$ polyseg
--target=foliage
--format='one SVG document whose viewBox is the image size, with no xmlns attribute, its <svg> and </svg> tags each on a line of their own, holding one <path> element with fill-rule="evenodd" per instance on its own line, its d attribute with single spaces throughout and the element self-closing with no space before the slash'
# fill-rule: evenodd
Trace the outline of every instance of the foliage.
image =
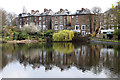
<svg viewBox="0 0 120 80">
<path fill-rule="evenodd" d="M 94 31 L 91 35 L 91 37 L 94 37 L 95 36 L 95 32 Z"/>
<path fill-rule="evenodd" d="M 115 35 L 119 37 L 120 37 L 120 29 L 116 29 L 113 33 Z"/>
<path fill-rule="evenodd" d="M 113 34 L 116 35 L 120 36 L 120 29 L 118 29 L 114 31 Z"/>
<path fill-rule="evenodd" d="M 77 36 L 82 35 L 80 33 L 76 32 L 74 32 L 74 37 L 79 37 Z"/>
<path fill-rule="evenodd" d="M 53 36 L 53 41 L 72 41 L 72 39 L 74 36 L 74 35 L 73 31 L 67 30 L 62 30 L 57 33 L 54 33 Z"/>
<path fill-rule="evenodd" d="M 44 36 L 49 37 L 47 36 L 52 37 L 53 33 L 53 30 L 47 30 L 44 34 Z"/>
<path fill-rule="evenodd" d="M 59 52 L 60 53 L 72 53 L 74 50 L 74 45 L 71 43 L 53 43 L 53 49 Z"/>
</svg>

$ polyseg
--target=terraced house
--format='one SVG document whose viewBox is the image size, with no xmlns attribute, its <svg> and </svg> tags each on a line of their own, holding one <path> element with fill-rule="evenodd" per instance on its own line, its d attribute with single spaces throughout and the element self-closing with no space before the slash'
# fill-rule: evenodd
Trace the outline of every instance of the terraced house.
<svg viewBox="0 0 120 80">
<path fill-rule="evenodd" d="M 81 8 L 83 9 L 81 10 L 77 10 L 76 13 L 72 14 L 71 13 L 71 12 L 66 9 L 65 10 L 61 9 L 57 12 L 53 12 L 51 9 L 47 10 L 49 9 L 44 9 L 44 12 L 40 13 L 37 9 L 36 11 L 32 10 L 31 9 L 31 13 L 25 13 L 19 14 L 19 16 L 17 18 L 17 25 L 20 29 L 21 28 L 25 26 L 34 26 L 38 28 L 39 30 L 43 30 L 43 31 L 51 29 L 55 30 L 57 33 L 57 31 L 66 29 L 71 30 L 75 32 L 78 32 L 82 34 L 83 36 L 87 34 L 93 33 L 96 29 L 94 29 L 94 18 L 93 18 L 95 15 L 89 12 L 91 11 L 88 9 Z"/>
<path fill-rule="evenodd" d="M 83 35 L 89 34 L 93 32 L 94 28 L 93 30 L 93 22 L 94 24 L 93 20 L 94 22 L 93 18 L 94 20 L 93 16 L 94 17 L 93 13 L 92 15 L 88 9 L 81 8 L 83 9 L 81 10 L 77 10 L 76 13 L 71 15 L 72 20 L 71 18 L 72 23 L 71 21 L 71 26 L 73 27 L 73 31 L 78 32 L 79 32 Z"/>
<path fill-rule="evenodd" d="M 99 27 L 101 28 L 101 35 L 102 33 L 104 37 L 107 37 L 107 34 L 111 34 L 112 35 L 116 28 L 117 30 L 119 26 L 118 20 L 119 22 L 118 17 L 118 6 L 114 7 L 116 8 L 111 8 L 105 12 L 104 13 L 102 17 L 103 17 L 103 21 L 101 22 L 103 22 L 103 26 Z"/>
<path fill-rule="evenodd" d="M 65 29 L 69 29 L 70 26 L 71 28 L 71 20 L 70 16 L 71 18 L 70 13 L 71 12 L 66 9 L 65 10 L 61 9 L 59 9 L 61 10 L 55 13 L 55 14 L 51 16 L 52 22 L 52 29 L 56 31 Z"/>
</svg>

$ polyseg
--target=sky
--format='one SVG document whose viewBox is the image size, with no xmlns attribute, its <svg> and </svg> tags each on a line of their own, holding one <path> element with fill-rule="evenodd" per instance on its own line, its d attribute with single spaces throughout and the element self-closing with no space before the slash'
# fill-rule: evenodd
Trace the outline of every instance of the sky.
<svg viewBox="0 0 120 80">
<path fill-rule="evenodd" d="M 60 8 L 65 9 L 67 9 L 73 13 L 75 13 L 76 10 L 81 10 L 81 8 L 87 8 L 91 10 L 93 7 L 98 6 L 96 7 L 101 7 L 102 11 L 103 12 L 104 12 L 113 6 L 112 5 L 112 4 L 116 5 L 116 2 L 120 0 L 0 0 L 0 8 L 2 8 L 6 10 L 8 12 L 13 12 L 17 14 L 22 13 L 24 5 L 25 7 L 30 14 L 31 10 L 40 10 L 38 11 L 43 12 L 44 10 L 44 8 L 51 9 L 55 12 L 58 11 L 59 11 Z"/>
</svg>

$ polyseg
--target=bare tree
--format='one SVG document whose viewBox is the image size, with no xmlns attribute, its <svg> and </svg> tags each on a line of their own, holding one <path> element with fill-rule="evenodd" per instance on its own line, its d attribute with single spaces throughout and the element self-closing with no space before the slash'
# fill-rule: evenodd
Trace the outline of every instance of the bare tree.
<svg viewBox="0 0 120 80">
<path fill-rule="evenodd" d="M 97 15 L 98 14 L 103 10 L 99 7 L 93 7 L 92 10 L 93 13 Z"/>
<path fill-rule="evenodd" d="M 6 25 L 7 19 L 7 12 L 2 8 L 0 8 L 0 11 L 1 23 L 2 26 Z"/>
<path fill-rule="evenodd" d="M 16 24 L 16 19 L 15 21 L 16 17 L 16 14 L 14 13 L 8 13 L 7 16 L 8 21 L 8 25 L 13 26 L 17 25 Z"/>
<path fill-rule="evenodd" d="M 27 8 L 26 10 L 25 6 L 23 6 L 23 13 L 27 13 Z"/>
<path fill-rule="evenodd" d="M 93 7 L 91 11 L 93 12 L 94 16 L 94 30 L 96 33 L 97 35 L 97 31 L 100 26 L 100 20 L 101 14 L 100 14 L 102 10 L 100 7 Z"/>
</svg>

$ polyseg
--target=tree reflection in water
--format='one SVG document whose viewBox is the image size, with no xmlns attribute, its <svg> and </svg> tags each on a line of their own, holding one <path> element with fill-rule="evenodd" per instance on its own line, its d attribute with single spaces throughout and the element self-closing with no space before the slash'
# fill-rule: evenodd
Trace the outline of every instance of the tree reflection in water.
<svg viewBox="0 0 120 80">
<path fill-rule="evenodd" d="M 3 68 L 9 63 L 15 60 L 17 60 L 21 63 L 19 64 L 24 64 L 25 68 L 27 66 L 33 65 L 32 66 L 33 69 L 40 68 L 40 66 L 44 66 L 45 68 L 45 70 L 51 70 L 56 66 L 60 68 L 61 70 L 62 71 L 66 69 L 70 69 L 73 65 L 74 66 L 79 69 L 83 71 L 83 72 L 87 70 L 92 70 L 94 74 L 98 74 L 104 69 L 110 70 L 111 72 L 109 76 L 119 75 L 117 74 L 120 73 L 120 52 L 120 47 L 116 45 L 108 45 L 100 44 L 102 45 L 94 44 L 80 44 L 64 43 L 54 43 L 48 44 L 44 43 L 40 43 L 38 44 L 3 44 L 2 49 L 2 68 Z"/>
</svg>

